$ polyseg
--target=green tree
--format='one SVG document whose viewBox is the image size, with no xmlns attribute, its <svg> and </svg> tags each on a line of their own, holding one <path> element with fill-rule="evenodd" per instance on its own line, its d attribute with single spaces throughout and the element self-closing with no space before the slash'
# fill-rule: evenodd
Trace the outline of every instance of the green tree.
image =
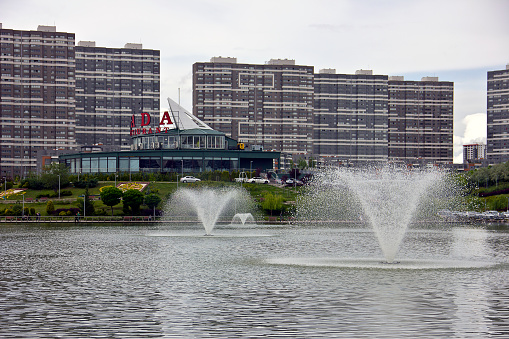
<svg viewBox="0 0 509 339">
<path fill-rule="evenodd" d="M 297 167 L 302 170 L 306 168 L 307 168 L 308 164 L 304 158 L 300 158 L 298 161 Z"/>
<path fill-rule="evenodd" d="M 44 185 L 44 187 L 48 189 L 52 189 L 57 193 L 59 186 L 60 188 L 68 186 L 69 182 L 69 170 L 65 164 L 53 163 L 49 166 L 47 166 L 43 169 L 43 173 L 41 175 L 41 180 Z"/>
<path fill-rule="evenodd" d="M 80 212 L 82 216 L 91 216 L 95 214 L 95 206 L 93 201 L 89 198 L 89 194 L 88 187 L 85 188 L 84 198 L 78 198 L 76 202 L 77 207 L 80 209 Z"/>
<path fill-rule="evenodd" d="M 146 196 L 145 195 L 144 204 L 146 205 L 150 208 L 155 208 L 161 202 L 161 198 L 155 194 L 150 194 Z"/>
<path fill-rule="evenodd" d="M 316 162 L 311 156 L 308 160 L 308 167 L 311 168 L 315 168 L 316 166 Z"/>
<path fill-rule="evenodd" d="M 48 200 L 50 201 L 47 201 L 46 208 L 46 212 L 48 215 L 52 215 L 52 214 L 55 210 L 54 204 L 53 204 L 52 200 Z"/>
<path fill-rule="evenodd" d="M 138 215 L 140 210 L 140 206 L 143 202 L 144 198 L 143 194 L 138 190 L 134 189 L 126 190 L 123 194 L 123 203 L 124 207 L 128 207 L 132 215 Z M 128 209 L 124 208 L 124 211 Z"/>
<path fill-rule="evenodd" d="M 100 194 L 102 202 L 106 205 L 111 207 L 112 217 L 113 215 L 113 206 L 114 206 L 120 203 L 122 196 L 122 192 L 121 190 L 117 188 L 112 186 L 108 186 L 103 188 L 101 193 Z"/>
<path fill-rule="evenodd" d="M 281 211 L 283 208 L 283 198 L 282 196 L 277 194 L 268 193 L 264 195 L 264 200 L 262 203 L 262 208 L 270 211 L 270 214 L 272 217 L 273 211 Z"/>
</svg>

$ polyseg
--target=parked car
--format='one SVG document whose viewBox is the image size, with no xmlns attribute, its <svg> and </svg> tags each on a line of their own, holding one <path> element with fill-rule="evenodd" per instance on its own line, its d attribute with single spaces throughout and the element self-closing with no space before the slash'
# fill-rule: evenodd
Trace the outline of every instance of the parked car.
<svg viewBox="0 0 509 339">
<path fill-rule="evenodd" d="M 181 182 L 186 183 L 192 183 L 201 181 L 201 180 L 193 176 L 185 176 L 180 179 Z"/>
<path fill-rule="evenodd" d="M 483 217 L 487 219 L 496 219 L 500 217 L 500 216 L 499 212 L 495 211 L 486 211 L 482 213 Z"/>
<path fill-rule="evenodd" d="M 250 183 L 267 184 L 269 183 L 269 180 L 261 177 L 254 177 L 250 179 L 246 182 Z"/>
<path fill-rule="evenodd" d="M 303 184 L 303 182 L 299 180 L 292 179 L 288 179 L 285 184 L 288 186 L 302 186 Z"/>
</svg>

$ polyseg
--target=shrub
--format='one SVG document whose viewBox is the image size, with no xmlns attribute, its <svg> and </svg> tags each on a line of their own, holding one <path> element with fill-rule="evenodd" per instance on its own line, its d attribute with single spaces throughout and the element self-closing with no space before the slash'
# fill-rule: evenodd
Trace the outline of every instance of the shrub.
<svg viewBox="0 0 509 339">
<path fill-rule="evenodd" d="M 83 188 L 90 187 L 88 188 L 96 187 L 98 182 L 98 180 L 94 178 L 88 178 L 90 179 L 81 180 L 74 182 L 74 186 L 78 188 Z"/>
<path fill-rule="evenodd" d="M 36 208 L 32 207 L 30 209 L 30 215 L 35 215 L 36 214 L 35 209 Z"/>
<path fill-rule="evenodd" d="M 72 196 L 72 191 L 68 190 L 64 190 L 60 192 L 60 195 L 63 196 Z"/>
<path fill-rule="evenodd" d="M 71 208 L 61 208 L 54 210 L 52 214 L 55 215 L 75 215 L 81 210 L 78 208 L 75 207 Z"/>
<path fill-rule="evenodd" d="M 50 200 L 49 200 L 46 205 L 46 211 L 48 215 L 52 215 L 55 210 L 55 208 L 53 202 Z"/>
</svg>

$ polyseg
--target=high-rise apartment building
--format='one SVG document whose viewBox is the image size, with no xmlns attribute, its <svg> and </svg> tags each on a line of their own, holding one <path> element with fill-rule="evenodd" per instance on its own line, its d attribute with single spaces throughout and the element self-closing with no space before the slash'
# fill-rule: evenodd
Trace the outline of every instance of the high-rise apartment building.
<svg viewBox="0 0 509 339">
<path fill-rule="evenodd" d="M 409 163 L 415 162 L 452 164 L 453 158 L 453 98 L 454 86 L 453 82 L 439 81 L 437 77 L 424 77 L 419 81 L 405 81 L 402 76 L 389 77 L 388 88 L 389 120 L 388 141 L 389 159 Z"/>
<path fill-rule="evenodd" d="M 386 161 L 388 156 L 388 116 L 387 112 L 388 94 L 388 75 L 373 75 L 371 70 L 360 70 L 353 74 L 338 74 L 332 69 L 325 69 L 314 75 L 314 113 L 313 156 L 318 157 L 336 156 L 338 162 L 347 163 L 361 163 L 377 161 Z"/>
<path fill-rule="evenodd" d="M 482 160 L 486 159 L 486 145 L 484 144 L 469 144 L 467 145 L 463 145 L 463 163 L 465 164 L 470 163 L 479 162 Z"/>
<path fill-rule="evenodd" d="M 509 71 L 509 63 L 504 70 L 489 71 L 487 75 L 487 159 L 490 164 L 495 164 L 509 161 Z"/>
<path fill-rule="evenodd" d="M 202 62 L 193 64 L 193 114 L 210 126 L 247 145 L 252 149 L 262 148 L 266 150 L 275 150 L 291 153 L 312 153 L 313 75 L 315 67 L 296 65 L 294 60 L 271 60 L 265 64 L 239 64 L 235 58 L 214 57 L 210 62 Z"/>
<path fill-rule="evenodd" d="M 147 113 L 154 117 L 159 116 L 160 106 L 160 52 L 156 50 L 142 49 L 142 44 L 127 44 L 122 48 L 116 48 L 96 47 L 94 41 L 80 41 L 76 49 L 76 140 L 78 145 L 85 146 L 101 144 L 109 146 L 111 150 L 129 150 L 131 144 L 130 129 L 131 119 L 134 114 L 138 120 L 142 112 Z M 155 127 L 159 122 L 153 121 L 146 127 Z"/>
<path fill-rule="evenodd" d="M 272 60 L 263 65 L 251 64 L 238 64 L 236 58 L 224 58 L 218 57 L 207 63 L 194 63 L 193 68 L 193 113 L 213 128 L 221 131 L 233 138 L 251 145 L 293 154 L 305 154 L 318 158 L 333 158 L 335 162 L 350 163 L 362 163 L 388 160 L 406 163 L 432 163 L 451 164 L 453 160 L 453 101 L 454 83 L 440 80 L 436 77 L 425 77 L 418 81 L 405 81 L 403 77 L 389 77 L 385 75 L 375 75 L 369 70 L 361 70 L 353 74 L 336 74 L 335 70 L 327 69 L 313 75 L 313 66 L 297 66 L 293 60 Z"/>
<path fill-rule="evenodd" d="M 17 176 L 23 177 L 37 170 L 37 153 L 46 150 L 64 149 L 69 150 L 75 147 L 75 33 L 56 32 L 56 26 L 39 26 L 37 30 L 32 31 L 7 29 L 0 24 L 0 123 L 1 127 L 0 148 L 0 175 L 12 179 Z"/>
</svg>

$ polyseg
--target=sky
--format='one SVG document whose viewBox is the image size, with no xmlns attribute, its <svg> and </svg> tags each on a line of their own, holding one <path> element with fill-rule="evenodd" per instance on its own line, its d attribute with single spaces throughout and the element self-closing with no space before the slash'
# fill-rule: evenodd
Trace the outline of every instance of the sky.
<svg viewBox="0 0 509 339">
<path fill-rule="evenodd" d="M 462 163 L 462 144 L 486 141 L 486 80 L 488 71 L 504 69 L 509 62 L 509 0 L 499 0 L 258 0 L 254 1 L 234 0 L 100 0 L 0 0 L 0 21 L 5 29 L 36 30 L 38 25 L 55 25 L 59 31 L 76 33 L 76 41 L 95 41 L 97 46 L 117 48 L 129 43 L 143 43 L 143 48 L 161 50 L 161 108 L 166 109 L 166 98 L 171 97 L 192 112 L 192 65 L 196 62 L 208 62 L 213 56 L 236 57 L 239 63 L 262 64 L 271 59 L 294 59 L 296 64 L 314 66 L 316 72 L 324 68 L 334 68 L 339 73 L 353 74 L 357 69 L 372 69 L 374 74 L 402 75 L 408 80 L 419 80 L 425 76 L 438 76 L 440 81 L 454 81 L 454 163 Z"/>
</svg>

